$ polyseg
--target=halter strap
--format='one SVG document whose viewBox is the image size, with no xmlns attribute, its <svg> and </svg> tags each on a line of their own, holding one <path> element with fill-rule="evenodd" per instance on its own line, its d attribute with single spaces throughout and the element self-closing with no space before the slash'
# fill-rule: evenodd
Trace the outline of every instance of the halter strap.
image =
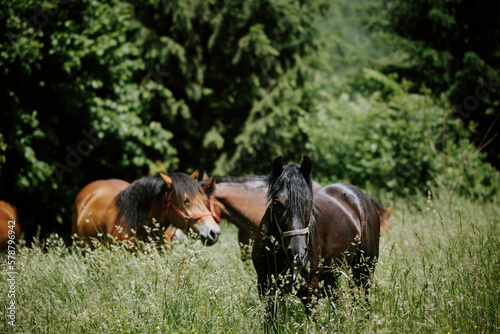
<svg viewBox="0 0 500 334">
<path fill-rule="evenodd" d="M 212 193 L 209 198 L 209 207 L 212 215 L 218 224 L 220 224 L 221 220 L 221 217 L 216 213 L 214 208 L 215 196 L 213 192 Z"/>
<path fill-rule="evenodd" d="M 308 227 L 301 229 L 297 230 L 285 231 L 287 232 L 282 232 L 282 236 L 285 237 L 290 237 L 300 235 L 304 235 L 308 233 L 309 233 L 309 227 Z"/>
<path fill-rule="evenodd" d="M 176 226 L 170 238 L 170 242 L 173 242 L 173 240 L 175 236 L 175 234 L 178 228 Z M 168 211 L 167 214 L 168 216 Z"/>
<path fill-rule="evenodd" d="M 172 192 L 169 192 L 168 198 L 167 201 L 167 218 L 168 216 L 170 207 L 172 207 L 177 214 L 183 219 L 185 220 L 186 224 L 184 229 L 187 235 L 188 233 L 189 225 L 190 221 L 193 221 L 205 216 L 209 215 L 213 215 L 211 211 L 207 211 L 194 216 L 190 217 L 187 215 L 181 210 L 178 207 L 172 200 Z"/>
<path fill-rule="evenodd" d="M 304 228 L 302 229 L 287 231 L 283 232 L 278 221 L 276 219 L 276 226 L 277 226 L 280 233 L 281 243 L 281 247 L 286 254 L 286 250 L 284 244 L 284 238 L 287 237 L 291 237 L 299 235 L 304 235 L 309 233 L 309 227 Z M 273 206 L 271 203 L 270 215 L 271 223 L 273 222 Z"/>
<path fill-rule="evenodd" d="M 309 226 L 305 228 L 301 229 L 287 231 L 283 232 L 277 220 L 276 221 L 276 226 L 277 226 L 280 233 L 282 239 L 287 237 L 291 237 L 300 235 L 304 235 L 309 233 Z M 271 208 L 270 213 L 271 223 L 273 220 L 273 207 L 271 203 Z"/>
</svg>

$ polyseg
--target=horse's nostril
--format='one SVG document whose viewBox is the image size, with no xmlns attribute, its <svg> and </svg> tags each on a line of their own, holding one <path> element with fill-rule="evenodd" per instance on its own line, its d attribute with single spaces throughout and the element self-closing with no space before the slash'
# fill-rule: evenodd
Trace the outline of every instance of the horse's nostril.
<svg viewBox="0 0 500 334">
<path fill-rule="evenodd" d="M 217 240 L 218 236 L 220 235 L 213 230 L 211 230 L 209 234 L 210 239 L 215 240 Z"/>
</svg>

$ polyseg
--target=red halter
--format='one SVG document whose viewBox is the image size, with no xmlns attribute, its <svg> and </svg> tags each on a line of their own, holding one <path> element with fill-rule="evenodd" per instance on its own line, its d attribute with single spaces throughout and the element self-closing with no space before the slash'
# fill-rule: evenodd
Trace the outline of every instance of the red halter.
<svg viewBox="0 0 500 334">
<path fill-rule="evenodd" d="M 204 216 L 211 215 L 213 215 L 213 211 L 207 211 L 192 217 L 187 216 L 184 212 L 180 210 L 176 204 L 172 201 L 172 192 L 169 192 L 168 198 L 167 201 L 167 218 L 168 216 L 170 207 L 172 207 L 177 214 L 183 219 L 186 221 L 185 230 L 186 236 L 188 233 L 189 225 L 190 221 L 194 221 Z M 176 227 L 171 237 L 171 241 L 173 241 L 173 238 L 177 229 Z"/>
<path fill-rule="evenodd" d="M 215 198 L 214 193 L 212 193 L 209 198 L 209 207 L 212 215 L 218 224 L 220 224 L 221 220 L 221 217 L 215 212 L 214 205 Z"/>
</svg>

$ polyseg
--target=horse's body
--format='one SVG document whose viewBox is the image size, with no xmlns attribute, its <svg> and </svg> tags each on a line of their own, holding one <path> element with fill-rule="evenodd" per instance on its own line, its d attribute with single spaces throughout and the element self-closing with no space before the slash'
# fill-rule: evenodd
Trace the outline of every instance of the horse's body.
<svg viewBox="0 0 500 334">
<path fill-rule="evenodd" d="M 118 231 L 115 227 L 115 222 L 117 214 L 117 207 L 114 205 L 116 196 L 130 185 L 128 182 L 117 179 L 111 179 L 107 180 L 100 180 L 92 182 L 83 188 L 75 200 L 75 205 L 73 215 L 72 233 L 81 237 L 90 238 L 90 237 L 97 238 L 99 232 L 105 236 L 109 234 L 116 238 L 123 239 L 122 235 Z"/>
<path fill-rule="evenodd" d="M 243 245 L 247 245 L 253 240 L 263 215 L 267 207 L 266 197 L 265 180 L 261 177 L 246 177 L 244 178 L 234 178 L 216 179 L 214 208 L 216 213 L 222 218 L 227 220 L 237 226 L 239 230 L 238 235 L 239 242 Z"/>
<path fill-rule="evenodd" d="M 130 184 L 126 181 L 114 179 L 94 181 L 82 189 L 75 201 L 72 230 L 76 234 L 83 239 L 96 238 L 101 234 L 108 237 L 108 241 L 115 240 L 130 240 L 141 239 L 146 236 L 148 228 L 154 228 L 156 224 L 161 228 L 166 228 L 171 224 L 178 228 L 192 231 L 200 236 L 203 241 L 210 245 L 216 242 L 220 233 L 220 228 L 213 218 L 206 205 L 206 196 L 201 187 L 192 177 L 182 173 L 175 173 L 170 176 L 160 174 L 143 178 Z"/>
<path fill-rule="evenodd" d="M 10 204 L 4 201 L 0 201 L 0 251 L 4 249 L 7 245 L 8 240 L 16 240 L 20 238 L 20 234 L 21 232 L 16 208 Z M 14 235 L 14 239 L 8 237 L 10 235 Z M 9 231 L 14 231 L 12 232 L 9 234 Z"/>
<path fill-rule="evenodd" d="M 282 166 L 281 159 L 276 159 L 273 165 L 273 172 L 270 177 L 268 198 L 271 203 L 268 207 L 260 225 L 253 249 L 252 257 L 258 276 L 258 284 L 261 297 L 290 290 L 294 281 L 303 283 L 297 293 L 306 306 L 312 294 L 322 296 L 326 292 L 333 293 L 338 276 L 338 265 L 345 263 L 352 268 L 355 282 L 364 288 L 368 288 L 368 279 L 375 266 L 379 251 L 380 218 L 370 201 L 358 188 L 348 184 L 333 184 L 313 191 L 310 176 L 310 160 L 306 156 L 300 170 L 298 165 Z M 284 286 L 284 291 L 279 289 L 280 284 Z M 272 275 L 276 280 L 273 284 Z"/>
<path fill-rule="evenodd" d="M 317 290 L 317 283 L 323 281 L 332 284 L 336 280 L 335 273 L 330 269 L 318 271 L 318 265 L 321 260 L 326 266 L 339 265 L 345 260 L 345 264 L 353 268 L 354 278 L 365 287 L 370 273 L 373 269 L 379 254 L 379 245 L 380 223 L 379 217 L 364 193 L 352 184 L 336 183 L 314 191 L 314 205 L 315 209 L 314 224 L 310 230 L 312 239 L 308 247 L 312 246 L 313 252 L 308 254 L 307 261 L 311 264 L 310 271 L 310 281 Z M 363 258 L 368 260 L 368 266 L 357 269 L 355 267 L 362 264 Z"/>
</svg>

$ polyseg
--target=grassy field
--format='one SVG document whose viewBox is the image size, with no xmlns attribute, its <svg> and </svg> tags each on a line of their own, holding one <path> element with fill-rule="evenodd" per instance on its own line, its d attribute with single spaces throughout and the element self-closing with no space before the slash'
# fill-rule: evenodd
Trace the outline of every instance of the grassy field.
<svg viewBox="0 0 500 334">
<path fill-rule="evenodd" d="M 121 247 L 110 250 L 103 246 L 94 250 L 67 247 L 55 236 L 32 247 L 20 246 L 16 252 L 17 272 L 14 284 L 16 315 L 15 327 L 9 325 L 8 310 L 12 280 L 7 282 L 9 269 L 5 263 L 1 265 L 0 298 L 0 329 L 2 333 L 257 333 L 267 330 L 286 333 L 371 333 L 496 333 L 500 332 L 500 205 L 497 197 L 495 203 L 479 203 L 457 198 L 452 213 L 444 200 L 423 199 L 415 201 L 396 200 L 392 221 L 393 229 L 381 238 L 381 255 L 376 271 L 369 305 L 354 297 L 347 284 L 342 285 L 338 301 L 320 300 L 311 317 L 304 315 L 302 304 L 294 297 L 287 298 L 280 310 L 275 323 L 266 323 L 262 304 L 257 295 L 256 276 L 252 266 L 242 262 L 236 241 L 237 229 L 231 225 L 224 225 L 220 242 L 212 247 L 204 247 L 198 243 L 176 244 L 172 251 L 164 249 L 159 252 L 149 245 L 141 245 L 141 251 L 133 252 Z"/>
</svg>

